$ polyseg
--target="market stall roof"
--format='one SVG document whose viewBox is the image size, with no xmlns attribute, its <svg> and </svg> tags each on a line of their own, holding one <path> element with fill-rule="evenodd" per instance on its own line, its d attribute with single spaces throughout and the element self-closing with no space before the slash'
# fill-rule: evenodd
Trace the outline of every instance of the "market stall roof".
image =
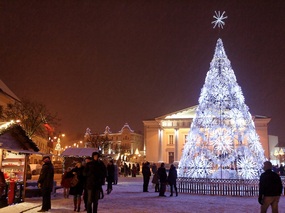
<svg viewBox="0 0 285 213">
<path fill-rule="evenodd" d="M 91 157 L 93 152 L 97 151 L 98 153 L 98 149 L 96 148 L 67 148 L 66 150 L 62 152 L 61 156 L 65 157 L 76 156 L 80 157 L 89 156 Z"/>
<path fill-rule="evenodd" d="M 35 143 L 27 136 L 25 130 L 18 124 L 13 124 L 9 125 L 0 125 L 0 148 L 2 149 L 6 149 L 12 151 L 20 151 L 23 153 L 28 153 L 33 154 L 31 153 L 36 153 L 40 150 L 39 149 Z"/>
</svg>

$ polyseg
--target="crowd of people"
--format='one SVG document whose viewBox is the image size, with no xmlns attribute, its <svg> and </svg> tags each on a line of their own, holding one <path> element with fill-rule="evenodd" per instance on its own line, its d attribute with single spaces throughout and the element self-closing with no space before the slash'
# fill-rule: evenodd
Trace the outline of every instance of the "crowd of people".
<svg viewBox="0 0 285 213">
<path fill-rule="evenodd" d="M 96 213 L 98 209 L 98 200 L 104 198 L 104 192 L 102 187 L 107 180 L 107 194 L 110 194 L 112 190 L 112 185 L 117 183 L 118 166 L 114 164 L 113 160 L 110 160 L 106 166 L 100 158 L 99 152 L 93 152 L 91 157 L 87 157 L 84 162 L 77 162 L 74 168 L 66 170 L 62 177 L 61 185 L 64 187 L 64 197 L 67 198 L 71 195 L 73 195 L 74 211 L 80 212 L 82 197 L 83 196 L 84 206 L 88 213 Z M 278 168 L 274 167 L 270 161 L 266 161 L 264 164 L 264 173 L 261 174 L 259 184 L 259 192 L 258 201 L 261 205 L 261 213 L 265 213 L 270 205 L 273 212 L 278 212 L 278 205 L 283 189 L 283 187 L 280 176 L 284 175 L 284 168 L 282 164 Z M 149 192 L 148 189 L 151 176 L 153 177 L 151 182 L 154 184 L 155 192 L 158 192 L 160 197 L 165 197 L 166 187 L 168 184 L 170 188 L 170 196 L 173 196 L 174 191 L 176 196 L 178 196 L 178 192 L 176 184 L 177 175 L 177 171 L 175 166 L 171 163 L 168 175 L 164 163 L 161 163 L 159 169 L 154 162 L 151 166 L 149 162 L 145 162 L 142 164 L 143 186 L 143 192 Z M 42 194 L 42 209 L 37 212 L 45 212 L 51 209 L 51 192 L 53 187 L 54 169 L 49 156 L 45 156 L 42 161 L 44 162 L 38 181 L 38 186 L 41 190 Z M 140 165 L 133 165 L 132 169 L 124 163 L 121 172 L 124 176 L 128 176 L 130 171 L 136 172 L 131 177 L 136 177 L 140 170 Z"/>
<path fill-rule="evenodd" d="M 155 192 L 159 192 L 159 196 L 165 196 L 166 185 L 169 184 L 171 193 L 170 196 L 173 196 L 173 188 L 175 191 L 177 197 L 178 195 L 176 184 L 177 172 L 175 166 L 171 165 L 168 176 L 163 162 L 158 169 L 155 163 L 151 165 L 148 162 L 142 163 L 142 170 L 139 163 L 125 163 L 117 165 L 112 159 L 105 165 L 103 161 L 100 159 L 100 155 L 98 152 L 94 152 L 91 157 L 86 157 L 83 162 L 77 162 L 73 168 L 67 168 L 62 176 L 61 183 L 64 193 L 64 198 L 69 198 L 69 196 L 73 196 L 74 211 L 80 213 L 82 200 L 84 203 L 84 210 L 88 213 L 93 213 L 97 212 L 98 206 L 98 200 L 104 198 L 104 193 L 103 186 L 107 181 L 107 194 L 112 193 L 112 185 L 118 183 L 118 177 L 120 173 L 126 177 L 130 176 L 135 177 L 141 173 L 143 176 L 143 192 L 148 192 L 149 182 L 153 173 L 152 183 L 155 185 Z M 42 192 L 42 209 L 38 212 L 45 212 L 51 209 L 51 195 L 54 179 L 54 170 L 49 156 L 43 156 L 43 166 L 38 181 L 38 186 Z"/>
<path fill-rule="evenodd" d="M 73 196 L 74 210 L 79 213 L 81 209 L 82 197 L 84 202 L 84 211 L 88 210 L 87 213 L 97 213 L 98 207 L 98 200 L 104 198 L 103 186 L 107 180 L 107 194 L 110 194 L 112 190 L 112 184 L 118 183 L 115 176 L 116 168 L 113 161 L 111 159 L 106 167 L 103 162 L 100 158 L 100 154 L 97 152 L 93 152 L 91 157 L 86 157 L 84 162 L 77 162 L 74 168 L 67 168 L 62 177 L 61 184 L 64 189 L 64 197 L 67 198 L 71 195 Z M 38 180 L 38 186 L 41 190 L 42 194 L 42 208 L 37 212 L 45 212 L 51 209 L 51 194 L 53 186 L 54 178 L 54 169 L 49 156 L 46 156 L 42 158 L 44 163 Z"/>
<path fill-rule="evenodd" d="M 120 168 L 120 173 L 124 175 L 124 177 L 126 177 L 130 176 L 135 177 L 140 174 L 140 164 L 138 163 L 128 163 L 124 162 L 123 164 L 119 166 Z"/>
</svg>

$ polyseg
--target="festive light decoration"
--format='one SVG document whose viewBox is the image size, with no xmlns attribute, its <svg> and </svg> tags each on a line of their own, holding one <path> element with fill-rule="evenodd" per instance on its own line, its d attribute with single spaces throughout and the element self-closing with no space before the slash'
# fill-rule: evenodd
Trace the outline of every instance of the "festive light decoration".
<svg viewBox="0 0 285 213">
<path fill-rule="evenodd" d="M 210 68 L 206 76 L 205 82 L 200 94 L 199 101 L 195 117 L 193 119 L 187 141 L 184 147 L 183 154 L 179 164 L 178 173 L 180 177 L 203 178 L 221 178 L 226 179 L 231 178 L 250 179 L 254 179 L 258 177 L 262 170 L 262 165 L 265 160 L 264 151 L 260 143 L 259 138 L 255 130 L 255 126 L 240 87 L 237 83 L 235 75 L 224 49 L 222 40 L 218 38 L 213 59 L 210 64 Z"/>
<path fill-rule="evenodd" d="M 223 20 L 227 18 L 227 16 L 224 16 L 225 12 L 225 10 L 222 14 L 220 13 L 222 12 L 218 11 L 219 12 L 215 11 L 215 15 L 212 17 L 216 20 L 212 21 L 212 24 L 214 24 L 213 28 L 215 28 L 217 25 L 218 27 L 223 29 L 223 25 L 225 25 L 225 22 Z"/>
</svg>

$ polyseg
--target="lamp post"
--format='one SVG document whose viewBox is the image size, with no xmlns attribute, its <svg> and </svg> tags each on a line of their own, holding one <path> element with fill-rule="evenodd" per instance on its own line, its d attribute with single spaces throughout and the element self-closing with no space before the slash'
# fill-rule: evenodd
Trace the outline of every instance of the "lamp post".
<svg viewBox="0 0 285 213">
<path fill-rule="evenodd" d="M 281 164 L 283 159 L 284 153 L 283 149 L 281 147 L 278 151 L 278 149 L 275 150 L 274 155 L 275 157 L 279 159 L 279 164 Z"/>
</svg>

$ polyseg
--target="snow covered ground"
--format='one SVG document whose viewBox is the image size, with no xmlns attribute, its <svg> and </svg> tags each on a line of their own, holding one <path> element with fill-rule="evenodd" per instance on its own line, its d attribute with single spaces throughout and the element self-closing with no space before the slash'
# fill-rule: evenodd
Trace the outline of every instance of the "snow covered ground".
<svg viewBox="0 0 285 213">
<path fill-rule="evenodd" d="M 167 197 L 159 197 L 158 193 L 154 192 L 154 187 L 150 184 L 149 188 L 149 192 L 142 192 L 143 187 L 142 186 L 143 183 L 141 175 L 135 178 L 131 177 L 124 178 L 120 176 L 118 185 L 113 185 L 113 189 L 112 193 L 108 195 L 105 193 L 104 199 L 99 201 L 99 205 L 98 212 L 101 213 L 152 213 L 157 212 L 162 213 L 166 212 L 181 213 L 258 213 L 260 206 L 257 201 L 257 197 L 237 197 L 215 196 L 194 195 L 186 194 L 179 194 L 178 197 L 169 197 L 169 191 L 166 192 Z M 0 209 L 0 213 L 18 213 L 23 212 L 28 213 L 37 212 L 41 207 L 41 198 L 29 198 L 23 203 L 7 207 Z M 71 195 L 68 199 L 63 199 L 63 190 L 58 190 L 56 196 L 52 198 L 52 209 L 48 212 L 59 213 L 64 213 L 73 212 L 73 199 Z M 285 205 L 284 196 L 282 196 L 279 205 L 279 213 L 285 213 Z M 81 212 L 83 212 L 84 207 L 82 202 L 81 208 Z M 271 209 L 267 212 L 271 213 Z M 104 188 L 106 191 L 106 184 Z"/>
</svg>

